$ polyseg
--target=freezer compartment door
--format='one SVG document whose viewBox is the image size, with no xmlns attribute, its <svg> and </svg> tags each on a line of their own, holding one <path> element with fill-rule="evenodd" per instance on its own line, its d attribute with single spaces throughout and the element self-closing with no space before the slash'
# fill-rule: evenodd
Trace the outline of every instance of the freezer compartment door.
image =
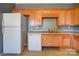
<svg viewBox="0 0 79 59">
<path fill-rule="evenodd" d="M 3 53 L 7 53 L 20 54 L 21 52 L 21 36 L 20 38 L 21 34 L 20 36 L 21 32 L 20 34 L 20 28 L 4 28 L 3 39 Z"/>
<path fill-rule="evenodd" d="M 2 26 L 20 26 L 21 24 L 20 25 L 21 19 L 21 14 L 17 13 L 4 13 L 3 16 Z"/>
</svg>

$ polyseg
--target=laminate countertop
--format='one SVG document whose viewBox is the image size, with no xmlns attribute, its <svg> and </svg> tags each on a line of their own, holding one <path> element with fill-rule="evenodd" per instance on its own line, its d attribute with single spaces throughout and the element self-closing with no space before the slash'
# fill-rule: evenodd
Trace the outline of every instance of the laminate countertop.
<svg viewBox="0 0 79 59">
<path fill-rule="evenodd" d="M 53 33 L 49 32 L 41 32 L 35 31 L 37 32 L 28 32 L 28 34 L 32 34 L 36 33 L 41 34 L 68 34 L 79 35 L 79 33 L 71 32 L 51 32 Z"/>
</svg>

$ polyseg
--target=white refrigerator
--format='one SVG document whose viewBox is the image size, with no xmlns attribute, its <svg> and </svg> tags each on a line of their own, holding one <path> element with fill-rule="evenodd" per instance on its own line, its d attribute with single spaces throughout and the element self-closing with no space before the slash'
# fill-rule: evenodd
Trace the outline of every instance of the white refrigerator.
<svg viewBox="0 0 79 59">
<path fill-rule="evenodd" d="M 24 36 L 26 35 L 24 35 L 26 32 L 26 27 L 25 29 L 26 25 L 25 27 L 26 21 L 25 22 L 26 18 L 19 13 L 4 13 L 3 16 L 2 26 L 3 40 L 3 53 L 6 54 L 21 54 L 22 50 L 23 52 L 24 44 Z"/>
</svg>

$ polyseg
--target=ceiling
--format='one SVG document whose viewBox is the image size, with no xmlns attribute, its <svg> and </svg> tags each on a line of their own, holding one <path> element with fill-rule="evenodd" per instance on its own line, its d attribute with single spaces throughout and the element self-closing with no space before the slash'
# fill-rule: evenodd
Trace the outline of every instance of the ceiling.
<svg viewBox="0 0 79 59">
<path fill-rule="evenodd" d="M 73 3 L 38 3 L 40 4 L 36 3 L 37 4 L 32 3 L 28 3 L 28 4 L 23 3 L 21 4 L 15 4 L 16 9 L 17 8 L 21 8 L 25 9 L 30 8 L 28 9 L 35 8 L 69 8 L 73 6 L 75 4 Z"/>
</svg>

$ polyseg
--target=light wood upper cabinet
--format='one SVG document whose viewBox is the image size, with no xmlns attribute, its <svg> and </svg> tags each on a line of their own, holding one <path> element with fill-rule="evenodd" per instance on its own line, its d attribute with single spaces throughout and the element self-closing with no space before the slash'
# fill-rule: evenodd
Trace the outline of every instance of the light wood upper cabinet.
<svg viewBox="0 0 79 59">
<path fill-rule="evenodd" d="M 73 25 L 78 26 L 79 24 L 79 7 L 77 7 L 73 9 Z"/>
<path fill-rule="evenodd" d="M 31 14 L 28 21 L 30 22 L 28 23 L 30 27 L 31 26 L 35 26 L 35 21 L 36 23 L 35 18 L 34 14 L 35 16 L 35 14 L 31 13 Z"/>
<path fill-rule="evenodd" d="M 30 27 L 31 26 L 42 26 L 43 21 L 42 20 L 42 15 L 40 14 L 31 13 L 29 20 Z"/>
<path fill-rule="evenodd" d="M 65 25 L 68 26 L 72 26 L 73 25 L 72 21 L 73 17 L 72 19 L 73 15 L 73 10 L 71 9 L 67 10 L 65 12 Z"/>
<path fill-rule="evenodd" d="M 78 26 L 79 24 L 79 7 L 75 7 L 77 8 L 71 9 L 63 10 L 60 12 L 59 21 L 59 26 Z"/>
<path fill-rule="evenodd" d="M 35 25 L 40 26 L 42 26 L 43 25 L 42 16 L 41 14 L 36 14 L 35 17 L 35 22 L 36 20 Z"/>
<path fill-rule="evenodd" d="M 58 25 L 61 26 L 65 25 L 65 10 L 61 10 L 59 13 L 58 22 L 59 20 Z"/>
<path fill-rule="evenodd" d="M 69 9 L 65 10 L 63 10 L 60 12 L 59 21 L 59 26 L 72 26 L 73 25 L 72 21 L 73 17 L 72 19 L 73 15 L 73 10 Z"/>
</svg>

